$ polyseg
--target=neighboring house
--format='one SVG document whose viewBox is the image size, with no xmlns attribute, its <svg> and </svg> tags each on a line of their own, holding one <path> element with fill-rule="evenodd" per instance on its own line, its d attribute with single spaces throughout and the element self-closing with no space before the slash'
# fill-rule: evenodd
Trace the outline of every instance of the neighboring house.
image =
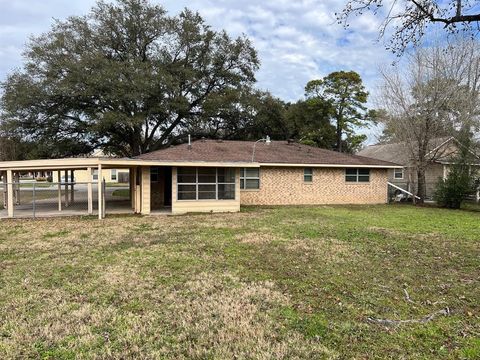
<svg viewBox="0 0 480 360">
<path fill-rule="evenodd" d="M 409 151 L 404 143 L 393 143 L 391 144 L 381 144 L 368 146 L 356 154 L 358 155 L 401 164 L 403 168 L 388 169 L 388 181 L 412 193 L 416 193 L 417 175 Z M 429 160 L 426 170 L 426 194 L 427 198 L 432 198 L 435 190 L 436 185 L 439 179 L 445 179 L 461 145 L 459 141 L 453 137 L 435 138 L 429 150 L 427 156 Z M 475 154 L 473 155 L 479 160 L 478 164 L 480 165 L 480 158 Z"/>
<path fill-rule="evenodd" d="M 129 183 L 129 169 L 103 169 L 101 173 L 101 178 L 110 183 Z M 60 177 L 61 177 L 60 181 L 63 183 L 66 179 L 70 182 L 73 180 L 78 183 L 85 183 L 91 181 L 91 179 L 96 182 L 98 179 L 98 169 L 92 169 L 92 174 L 88 174 L 87 170 L 82 170 L 74 171 L 73 177 L 69 172 L 66 177 L 64 172 L 61 172 Z M 88 157 L 97 158 L 109 158 L 100 150 L 96 150 Z M 51 175 L 54 182 L 58 182 L 58 172 L 53 172 Z"/>
<path fill-rule="evenodd" d="M 64 183 L 66 178 L 68 181 L 66 182 L 72 182 L 72 178 L 76 183 L 86 183 L 90 181 L 98 181 L 98 169 L 92 169 L 92 174 L 90 175 L 87 170 L 75 170 L 72 177 L 71 172 L 68 172 L 67 177 L 65 176 L 65 172 L 61 171 L 60 174 L 60 182 Z M 129 169 L 103 169 L 101 173 L 101 179 L 103 179 L 108 183 L 129 183 Z M 58 172 L 54 171 L 51 176 L 54 183 L 58 183 Z"/>
<path fill-rule="evenodd" d="M 147 214 L 167 208 L 169 212 L 176 214 L 191 212 L 231 212 L 240 210 L 240 205 L 292 205 L 315 204 L 375 204 L 387 202 L 387 171 L 402 167 L 390 162 L 353 155 L 345 154 L 285 141 L 260 142 L 208 140 L 200 140 L 192 143 L 179 145 L 127 159 L 103 158 L 85 158 L 8 162 L 0 163 L 0 171 L 7 171 L 7 179 L 14 179 L 14 173 L 26 169 L 63 171 L 67 170 L 102 169 L 130 169 L 131 208 L 133 212 Z M 99 187 L 98 202 L 103 197 Z M 100 210 L 99 217 L 104 215 Z"/>
</svg>

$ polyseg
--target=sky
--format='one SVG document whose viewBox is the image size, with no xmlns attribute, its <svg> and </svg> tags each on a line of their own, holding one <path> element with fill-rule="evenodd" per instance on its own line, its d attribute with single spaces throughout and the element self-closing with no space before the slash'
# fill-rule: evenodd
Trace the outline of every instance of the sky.
<svg viewBox="0 0 480 360">
<path fill-rule="evenodd" d="M 214 29 L 224 29 L 232 36 L 246 35 L 251 40 L 259 55 L 261 66 L 257 74 L 257 87 L 266 90 L 286 101 L 294 101 L 303 97 L 305 84 L 310 80 L 317 79 L 337 70 L 355 70 L 362 76 L 368 91 L 374 92 L 378 79 L 378 66 L 390 63 L 395 60 L 394 56 L 385 49 L 383 41 L 378 41 L 379 19 L 368 13 L 353 19 L 348 30 L 336 23 L 335 12 L 340 12 L 346 0 L 189 0 L 150 0 L 163 6 L 172 15 L 176 14 L 186 7 L 199 12 Z M 82 15 L 87 13 L 94 4 L 95 0 L 0 0 L 0 81 L 4 80 L 7 74 L 14 69 L 22 66 L 22 52 L 29 37 L 48 31 L 54 19 L 63 19 L 71 15 Z M 367 132 L 372 142 L 373 131 Z"/>
</svg>

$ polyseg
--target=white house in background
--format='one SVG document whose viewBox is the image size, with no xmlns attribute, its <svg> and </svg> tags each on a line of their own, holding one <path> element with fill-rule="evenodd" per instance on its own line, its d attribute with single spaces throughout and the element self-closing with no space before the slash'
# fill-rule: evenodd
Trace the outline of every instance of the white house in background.
<svg viewBox="0 0 480 360">
<path fill-rule="evenodd" d="M 104 179 L 108 183 L 129 183 L 129 169 L 120 168 L 118 169 L 102 169 L 101 179 Z M 84 182 L 97 181 L 98 179 L 98 169 L 92 169 L 92 177 L 88 174 L 88 170 L 75 170 L 73 177 L 74 181 L 80 183 Z M 96 150 L 88 157 L 97 158 L 109 158 L 100 150 Z M 58 172 L 52 172 L 52 178 L 54 183 L 59 182 L 58 176 Z M 65 182 L 65 172 L 62 170 L 60 182 Z M 68 182 L 71 182 L 71 175 L 72 174 L 68 173 Z"/>
</svg>

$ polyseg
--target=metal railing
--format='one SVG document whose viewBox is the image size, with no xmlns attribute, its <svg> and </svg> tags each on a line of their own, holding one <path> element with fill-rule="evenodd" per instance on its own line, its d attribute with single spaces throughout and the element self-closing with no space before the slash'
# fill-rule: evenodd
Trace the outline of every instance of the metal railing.
<svg viewBox="0 0 480 360">
<path fill-rule="evenodd" d="M 413 201 L 413 193 L 416 197 L 417 191 L 417 185 L 418 184 L 414 183 L 393 181 L 388 183 L 388 202 L 409 202 Z M 438 182 L 426 182 L 426 192 L 425 201 L 433 201 Z M 466 197 L 469 200 L 476 200 L 477 196 L 475 192 Z"/>
</svg>

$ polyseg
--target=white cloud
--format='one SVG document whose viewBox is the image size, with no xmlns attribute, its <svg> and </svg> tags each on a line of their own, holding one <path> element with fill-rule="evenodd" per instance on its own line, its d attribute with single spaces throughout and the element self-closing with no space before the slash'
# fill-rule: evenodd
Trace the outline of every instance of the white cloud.
<svg viewBox="0 0 480 360">
<path fill-rule="evenodd" d="M 327 75 L 330 71 L 341 70 L 354 70 L 360 73 L 370 91 L 373 91 L 377 76 L 376 65 L 383 62 L 389 62 L 394 58 L 384 48 L 382 43 L 376 42 L 378 35 L 379 19 L 369 14 L 353 19 L 348 31 L 336 22 L 335 13 L 340 11 L 347 0 L 270 0 L 266 1 L 250 0 L 237 1 L 229 0 L 167 0 L 160 3 L 172 14 L 177 13 L 185 7 L 198 11 L 214 29 L 226 29 L 232 36 L 247 35 L 259 52 L 261 67 L 257 74 L 258 86 L 269 90 L 275 95 L 289 101 L 302 97 L 305 84 L 312 79 Z M 43 32 L 48 30 L 53 18 L 62 19 L 69 15 L 84 15 L 94 3 L 94 0 L 44 0 L 40 2 L 35 0 L 0 0 L 0 64 L 0 78 L 4 79 L 8 70 L 21 65 L 21 50 L 29 35 Z"/>
</svg>

